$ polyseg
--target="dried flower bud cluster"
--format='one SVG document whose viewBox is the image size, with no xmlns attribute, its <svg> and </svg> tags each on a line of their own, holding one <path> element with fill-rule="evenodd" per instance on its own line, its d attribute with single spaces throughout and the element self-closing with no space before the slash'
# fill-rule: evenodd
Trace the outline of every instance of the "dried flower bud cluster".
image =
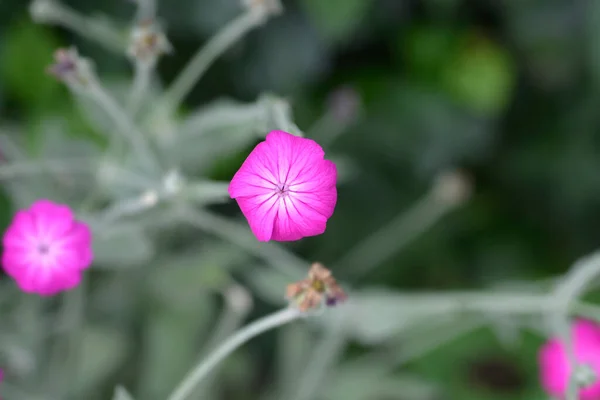
<svg viewBox="0 0 600 400">
<path fill-rule="evenodd" d="M 152 20 L 146 20 L 137 24 L 131 32 L 130 43 L 128 50 L 129 57 L 136 61 L 144 63 L 153 66 L 157 61 L 160 56 L 171 53 L 173 49 L 159 24 Z"/>
<path fill-rule="evenodd" d="M 48 68 L 47 72 L 66 84 L 71 88 L 75 90 L 82 90 L 95 80 L 95 76 L 91 62 L 84 58 L 80 57 L 76 49 L 75 48 L 65 49 L 63 48 L 56 51 L 54 55 L 55 63 Z"/>
<path fill-rule="evenodd" d="M 323 306 L 333 306 L 346 300 L 347 296 L 343 290 L 337 283 L 331 272 L 319 263 L 313 263 L 308 274 L 308 278 L 292 284 L 288 285 L 286 296 L 300 311 L 305 312 L 313 309 L 317 309 Z"/>
</svg>

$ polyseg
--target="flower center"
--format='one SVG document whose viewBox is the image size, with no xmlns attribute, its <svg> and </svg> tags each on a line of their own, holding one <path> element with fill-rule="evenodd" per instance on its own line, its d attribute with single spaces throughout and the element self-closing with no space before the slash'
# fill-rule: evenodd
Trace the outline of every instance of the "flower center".
<svg viewBox="0 0 600 400">
<path fill-rule="evenodd" d="M 289 192 L 289 187 L 286 186 L 285 183 L 278 183 L 276 186 L 275 190 L 278 197 L 282 198 L 287 196 Z"/>
<path fill-rule="evenodd" d="M 312 289 L 320 293 L 324 293 L 326 289 L 326 286 L 324 282 L 320 280 L 314 280 L 311 284 Z"/>
<path fill-rule="evenodd" d="M 49 245 L 45 243 L 39 243 L 37 246 L 37 252 L 41 255 L 46 255 L 49 253 L 50 249 Z"/>
</svg>

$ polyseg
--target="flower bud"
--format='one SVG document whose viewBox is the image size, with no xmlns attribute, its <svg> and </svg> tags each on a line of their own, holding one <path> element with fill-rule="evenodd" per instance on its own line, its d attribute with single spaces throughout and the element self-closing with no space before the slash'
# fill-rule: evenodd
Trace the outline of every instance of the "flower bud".
<svg viewBox="0 0 600 400">
<path fill-rule="evenodd" d="M 95 80 L 95 75 L 92 62 L 87 59 L 80 56 L 75 48 L 66 49 L 62 48 L 57 50 L 54 55 L 55 63 L 48 68 L 47 72 L 66 84 L 73 90 L 80 91 L 87 89 Z"/>
<path fill-rule="evenodd" d="M 300 311 L 305 312 L 319 309 L 324 306 L 331 307 L 343 302 L 348 298 L 343 290 L 338 284 L 331 271 L 327 269 L 320 263 L 313 263 L 308 274 L 308 278 L 292 284 L 288 285 L 286 292 L 286 296 L 293 306 L 297 307 Z"/>
<path fill-rule="evenodd" d="M 137 24 L 133 29 L 131 33 L 128 51 L 128 55 L 132 60 L 153 66 L 157 61 L 160 56 L 171 53 L 173 49 L 171 45 L 159 24 L 151 20 L 146 20 Z"/>
</svg>

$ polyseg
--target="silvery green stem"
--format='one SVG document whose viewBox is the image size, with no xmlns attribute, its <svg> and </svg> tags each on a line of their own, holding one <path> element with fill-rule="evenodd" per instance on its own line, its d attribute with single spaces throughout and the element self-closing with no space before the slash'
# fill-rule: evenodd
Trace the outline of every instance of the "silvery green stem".
<svg viewBox="0 0 600 400">
<path fill-rule="evenodd" d="M 403 347 L 401 352 L 393 355 L 391 368 L 397 368 L 413 360 L 420 358 L 433 351 L 439 348 L 443 345 L 471 332 L 483 327 L 486 325 L 484 320 L 479 318 L 471 320 L 464 321 L 457 326 L 451 329 L 439 331 L 434 331 L 422 337 L 415 338 L 414 342 L 409 342 L 409 345 Z"/>
<path fill-rule="evenodd" d="M 101 223 L 103 227 L 128 216 L 136 215 L 153 207 L 161 200 L 158 192 L 154 190 L 149 189 L 138 196 L 122 200 L 115 203 L 104 212 Z"/>
<path fill-rule="evenodd" d="M 466 200 L 470 193 L 470 184 L 460 172 L 451 171 L 442 174 L 437 178 L 431 190 L 406 211 L 402 211 L 388 223 L 357 244 L 339 261 L 332 268 L 348 270 L 353 274 L 355 279 L 359 279 L 386 260 L 395 254 L 430 228 L 445 215 Z"/>
<path fill-rule="evenodd" d="M 239 246 L 251 254 L 263 259 L 273 267 L 281 271 L 292 279 L 301 279 L 305 274 L 307 269 L 310 264 L 287 250 L 282 246 L 273 242 L 265 243 L 258 242 L 253 236 L 247 227 L 234 222 L 210 212 L 200 209 L 193 209 L 188 207 L 185 211 L 184 216 L 184 222 L 191 224 L 207 232 L 210 232 L 224 240 Z"/>
<path fill-rule="evenodd" d="M 198 383 L 219 363 L 239 347 L 251 339 L 267 331 L 283 325 L 301 317 L 303 314 L 295 308 L 285 308 L 258 320 L 248 325 L 240 330 L 228 339 L 205 359 L 196 365 L 188 374 L 176 389 L 172 393 L 167 400 L 186 400 L 193 391 Z"/>
<path fill-rule="evenodd" d="M 235 332 L 239 328 L 250 311 L 252 307 L 252 298 L 250 293 L 242 286 L 234 283 L 227 287 L 223 292 L 225 306 L 205 347 L 207 354 L 217 348 L 222 339 L 228 337 Z M 212 383 L 217 376 L 214 370 L 213 373 L 208 375 L 204 381 L 198 385 L 193 394 L 199 398 L 206 398 L 210 393 Z"/>
<path fill-rule="evenodd" d="M 315 392 L 318 390 L 321 383 L 326 377 L 327 372 L 345 347 L 347 341 L 343 331 L 344 327 L 342 323 L 329 327 L 325 335 L 315 347 L 308 359 L 309 363 L 304 369 L 304 373 L 299 377 L 298 389 L 292 400 L 310 400 L 315 398 Z"/>
<path fill-rule="evenodd" d="M 90 162 L 92 160 L 80 158 L 73 158 L 75 159 L 47 160 L 19 161 L 0 166 L 0 180 L 26 175 L 31 175 L 55 172 L 70 172 L 82 170 L 83 171 L 90 171 L 94 169 L 94 164 Z"/>
<path fill-rule="evenodd" d="M 144 62 L 139 61 L 135 63 L 135 70 L 133 82 L 131 88 L 128 104 L 128 110 L 133 119 L 142 105 L 149 89 L 152 77 L 152 73 L 154 69 L 154 65 Z"/>
<path fill-rule="evenodd" d="M 151 172 L 158 175 L 162 173 L 161 168 L 145 136 L 118 104 L 105 90 L 99 83 L 93 83 L 89 88 L 88 95 L 105 111 L 125 137 L 129 140 L 135 152 L 140 158 L 140 159 Z"/>
<path fill-rule="evenodd" d="M 576 262 L 565 277 L 558 285 L 554 294 L 552 302 L 555 317 L 560 336 L 563 338 L 572 372 L 569 381 L 567 396 L 567 400 L 577 400 L 578 396 L 578 383 L 574 372 L 577 368 L 577 362 L 570 318 L 569 313 L 573 305 L 577 300 L 585 291 L 589 284 L 593 282 L 600 274 L 600 251 Z"/>
<path fill-rule="evenodd" d="M 125 54 L 125 42 L 123 37 L 110 26 L 95 18 L 91 18 L 84 16 L 67 6 L 55 0 L 34 0 L 30 6 L 30 12 L 35 22 L 53 24 L 61 26 L 76 33 L 81 36 L 97 42 L 110 50 L 120 54 Z"/>
<path fill-rule="evenodd" d="M 303 137 L 304 134 L 293 121 L 291 114 L 290 104 L 286 101 L 282 99 L 274 97 L 269 96 L 267 97 L 272 103 L 272 112 L 275 124 L 277 128 L 283 130 L 296 136 Z"/>
<path fill-rule="evenodd" d="M 357 280 L 362 278 L 380 264 L 388 259 L 429 229 L 444 215 L 452 208 L 440 202 L 432 196 L 428 194 L 418 201 L 407 210 L 400 213 L 389 222 L 352 247 L 340 260 L 336 262 L 333 268 L 345 270 Z"/>
<path fill-rule="evenodd" d="M 215 60 L 252 29 L 264 22 L 267 15 L 267 11 L 260 7 L 255 9 L 251 9 L 232 21 L 213 37 L 205 46 L 200 49 L 165 93 L 164 99 L 159 106 L 159 110 L 169 115 L 174 111 L 185 98 Z"/>
<path fill-rule="evenodd" d="M 156 0 L 136 0 L 138 7 L 136 18 L 138 21 L 152 19 L 156 16 Z"/>
</svg>

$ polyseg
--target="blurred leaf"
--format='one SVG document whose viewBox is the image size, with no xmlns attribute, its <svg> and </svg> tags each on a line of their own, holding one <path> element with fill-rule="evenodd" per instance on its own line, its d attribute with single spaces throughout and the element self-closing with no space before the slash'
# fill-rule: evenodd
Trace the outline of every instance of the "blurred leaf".
<svg viewBox="0 0 600 400">
<path fill-rule="evenodd" d="M 184 171 L 197 172 L 210 167 L 217 161 L 225 157 L 229 157 L 257 142 L 259 134 L 264 134 L 267 113 L 266 104 L 260 100 L 255 103 L 245 104 L 228 100 L 219 100 L 192 113 L 182 121 L 170 142 L 166 144 L 166 149 L 171 160 L 181 165 Z"/>
<path fill-rule="evenodd" d="M 436 26 L 417 26 L 411 30 L 408 34 L 402 34 L 400 40 L 403 58 L 406 59 L 411 73 L 417 77 L 433 83 L 437 83 L 442 70 L 457 49 L 458 40 L 456 32 L 447 28 Z"/>
<path fill-rule="evenodd" d="M 302 0 L 302 4 L 312 20 L 323 35 L 332 40 L 336 41 L 348 36 L 359 26 L 368 10 L 371 5 L 371 0 L 330 0 L 326 1 L 318 0 Z"/>
<path fill-rule="evenodd" d="M 528 334 L 523 335 L 523 344 L 512 351 L 507 351 L 501 348 L 491 332 L 486 329 L 481 330 L 465 335 L 414 361 L 411 370 L 439 384 L 440 388 L 446 392 L 451 393 L 462 400 L 480 400 L 484 398 L 491 400 L 527 400 L 541 397 L 542 391 L 538 384 L 537 350 L 541 340 Z"/>
<path fill-rule="evenodd" d="M 204 206 L 208 204 L 221 203 L 226 203 L 230 201 L 230 197 L 228 191 L 229 182 L 217 182 L 208 180 L 206 181 L 196 181 L 190 182 L 185 186 L 183 195 L 193 203 L 199 206 Z"/>
<path fill-rule="evenodd" d="M 75 103 L 82 116 L 97 133 L 107 138 L 114 136 L 118 136 L 123 137 L 124 133 L 120 131 L 116 125 L 114 120 L 107 114 L 105 109 L 99 105 L 96 101 L 88 97 L 82 96 L 74 96 Z M 130 81 L 124 80 L 114 80 L 107 82 L 103 82 L 103 87 L 106 92 L 117 104 L 122 109 L 126 103 L 130 89 Z M 147 101 L 155 99 L 157 90 L 153 85 L 146 95 Z"/>
<path fill-rule="evenodd" d="M 82 338 L 79 367 L 76 378 L 73 383 L 79 393 L 92 392 L 93 389 L 116 370 L 127 356 L 128 348 L 128 344 L 125 336 L 120 332 L 116 331 L 111 328 L 102 326 L 87 326 L 82 333 Z"/>
<path fill-rule="evenodd" d="M 230 282 L 229 272 L 232 266 L 244 261 L 246 257 L 243 253 L 236 251 L 236 247 L 220 242 L 208 242 L 196 250 L 185 253 L 181 252 L 176 255 L 166 255 L 156 260 L 148 270 L 149 284 L 149 289 L 153 297 L 162 303 L 167 304 L 180 310 L 194 311 L 198 303 L 205 295 L 206 290 L 220 291 L 226 287 Z"/>
<path fill-rule="evenodd" d="M 125 388 L 124 388 L 120 386 L 115 389 L 114 397 L 113 395 L 113 400 L 134 400 L 133 396 L 130 395 Z"/>
<path fill-rule="evenodd" d="M 276 398 L 282 399 L 287 398 L 293 398 L 292 394 L 298 383 L 298 367 L 302 365 L 307 365 L 311 354 L 311 350 L 314 346 L 314 339 L 307 325 L 296 324 L 284 326 L 280 329 L 278 349 L 278 356 L 276 367 L 278 381 L 276 390 L 279 394 Z"/>
<path fill-rule="evenodd" d="M 55 160 L 66 159 L 77 159 L 83 161 L 87 160 L 91 163 L 101 155 L 101 149 L 98 145 L 87 139 L 83 138 L 76 132 L 71 132 L 68 121 L 59 117 L 46 117 L 41 119 L 35 124 L 33 128 L 38 139 L 37 142 L 38 153 L 42 158 Z M 79 167 L 79 165 L 74 165 L 73 168 Z"/>
<path fill-rule="evenodd" d="M 153 243 L 143 230 L 144 229 L 133 226 L 131 227 L 122 227 L 101 232 L 95 235 L 93 246 L 95 264 L 105 267 L 126 267 L 139 265 L 150 260 L 154 253 Z"/>
<path fill-rule="evenodd" d="M 290 282 L 288 276 L 272 269 L 262 268 L 259 266 L 255 266 L 250 269 L 252 272 L 247 275 L 248 282 L 262 299 L 271 303 L 280 305 L 286 303 L 285 294 L 285 289 Z"/>
<path fill-rule="evenodd" d="M 360 166 L 352 158 L 345 156 L 335 154 L 328 158 L 335 163 L 337 170 L 337 184 L 340 185 L 348 182 L 355 178 L 359 174 L 360 170 Z"/>
<path fill-rule="evenodd" d="M 246 52 L 245 56 L 236 66 L 234 73 L 235 83 L 249 93 L 262 92 L 267 90 L 277 93 L 289 93 L 302 92 L 308 82 L 314 82 L 320 78 L 329 66 L 332 56 L 329 49 L 309 24 L 307 20 L 297 13 L 287 13 L 274 19 L 256 32 L 256 46 L 252 51 Z"/>
<path fill-rule="evenodd" d="M 331 400 L 371 400 L 377 398 L 384 398 L 408 400 L 414 400 L 435 399 L 439 392 L 435 384 L 429 383 L 422 379 L 407 374 L 394 376 L 386 365 L 368 361 L 343 364 L 332 374 L 324 392 L 324 399 Z"/>
<path fill-rule="evenodd" d="M 0 75 L 6 85 L 6 89 L 11 91 L 11 94 L 20 99 L 25 107 L 32 107 L 38 110 L 42 108 L 54 108 L 57 97 L 57 90 L 60 86 L 54 78 L 45 73 L 46 67 L 53 62 L 53 52 L 59 45 L 53 38 L 48 30 L 39 25 L 28 22 L 20 22 L 12 26 L 3 44 L 0 48 L 3 53 Z"/>
<path fill-rule="evenodd" d="M 421 315 L 421 310 L 414 307 L 414 304 L 407 304 L 405 299 L 390 291 L 369 289 L 365 291 L 356 293 L 350 293 L 348 302 L 338 309 L 333 309 L 332 312 L 343 312 L 350 316 L 345 320 L 348 334 L 356 340 L 367 345 L 374 345 L 390 339 L 421 319 L 427 319 L 427 315 Z M 342 308 L 348 309 L 343 311 Z"/>
<path fill-rule="evenodd" d="M 444 69 L 443 76 L 443 85 L 458 102 L 475 111 L 490 116 L 494 116 L 503 111 L 512 95 L 516 78 L 512 59 L 507 51 L 487 38 L 473 35 L 464 39 L 465 43 L 460 51 L 454 55 Z"/>
<path fill-rule="evenodd" d="M 382 156 L 399 167 L 402 161 L 409 162 L 421 178 L 430 179 L 441 170 L 469 161 L 480 161 L 485 159 L 493 143 L 493 133 L 490 120 L 473 117 L 472 113 L 458 107 L 444 94 L 421 84 L 410 81 L 387 80 L 383 82 L 377 103 L 373 104 L 369 121 L 361 131 L 363 137 L 362 146 L 367 146 L 377 152 L 378 162 Z M 400 132 L 397 126 L 402 126 Z"/>
<path fill-rule="evenodd" d="M 192 366 L 198 361 L 199 346 L 211 328 L 215 316 L 215 300 L 207 291 L 198 290 L 201 294 L 201 298 L 194 309 L 180 309 L 167 304 L 151 301 L 148 309 L 148 316 L 143 330 L 142 359 L 137 393 L 139 398 L 144 399 L 156 398 L 160 399 L 165 398 L 181 380 Z M 177 286 L 171 289 L 177 291 Z"/>
<path fill-rule="evenodd" d="M 588 52 L 589 59 L 588 68 L 596 86 L 596 87 L 600 87 L 600 2 L 589 1 L 587 5 L 586 21 L 587 33 L 589 39 L 587 42 L 589 47 Z"/>
</svg>

